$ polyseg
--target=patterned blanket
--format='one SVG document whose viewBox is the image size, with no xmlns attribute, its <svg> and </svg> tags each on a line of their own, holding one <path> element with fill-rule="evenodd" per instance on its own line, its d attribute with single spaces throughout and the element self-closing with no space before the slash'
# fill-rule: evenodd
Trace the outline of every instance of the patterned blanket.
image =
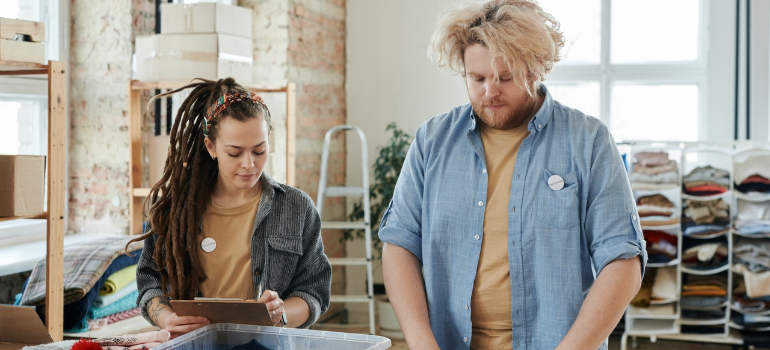
<svg viewBox="0 0 770 350">
<path fill-rule="evenodd" d="M 64 251 L 64 303 L 66 304 L 74 302 L 82 298 L 91 289 L 114 259 L 123 253 L 127 242 L 137 236 L 106 236 L 102 238 L 65 246 Z M 42 306 L 45 302 L 46 282 L 46 259 L 40 259 L 34 268 L 24 291 L 21 304 L 28 305 Z M 128 252 L 135 252 L 143 247 L 143 242 L 133 242 L 128 248 Z"/>
</svg>

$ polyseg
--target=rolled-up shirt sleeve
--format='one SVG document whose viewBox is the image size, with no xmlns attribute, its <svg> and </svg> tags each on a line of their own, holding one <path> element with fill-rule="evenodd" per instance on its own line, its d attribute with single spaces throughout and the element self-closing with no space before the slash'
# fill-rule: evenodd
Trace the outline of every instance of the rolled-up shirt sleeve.
<svg viewBox="0 0 770 350">
<path fill-rule="evenodd" d="M 639 256 L 641 263 L 641 276 L 643 277 L 647 259 L 646 249 L 633 195 L 624 166 L 614 141 L 606 126 L 601 125 L 594 141 L 592 152 L 590 182 L 588 186 L 588 194 L 585 225 L 587 241 L 591 252 L 592 263 L 598 276 L 605 266 L 616 259 L 628 259 Z"/>
<path fill-rule="evenodd" d="M 424 129 L 422 125 L 417 131 L 408 151 L 394 191 L 393 197 L 386 211 L 383 215 L 379 228 L 379 237 L 383 242 L 396 245 L 409 251 L 422 261 L 422 244 L 421 219 L 423 208 L 424 166 Z"/>
</svg>

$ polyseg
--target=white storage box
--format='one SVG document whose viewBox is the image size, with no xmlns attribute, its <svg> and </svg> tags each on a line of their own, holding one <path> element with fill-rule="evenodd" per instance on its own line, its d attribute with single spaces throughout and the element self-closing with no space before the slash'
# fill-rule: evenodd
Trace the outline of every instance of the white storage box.
<svg viewBox="0 0 770 350">
<path fill-rule="evenodd" d="M 161 34 L 195 33 L 217 33 L 252 38 L 252 12 L 250 8 L 213 3 L 179 4 L 162 3 L 160 8 L 161 14 Z"/>
<path fill-rule="evenodd" d="M 280 350 L 309 349 L 326 350 L 383 350 L 391 347 L 391 340 L 380 336 L 312 330 L 245 325 L 222 323 L 224 324 L 211 324 L 154 347 L 153 350 L 172 350 L 176 349 L 195 350 L 227 350 L 247 343 L 251 346 L 243 348 L 257 349 L 262 348 Z"/>
<path fill-rule="evenodd" d="M 252 39 L 222 34 L 157 34 L 149 36 L 137 36 L 136 41 L 136 72 L 135 79 L 143 81 L 188 81 L 195 78 L 203 78 L 213 80 L 230 77 L 242 84 L 250 84 L 252 75 L 253 48 Z"/>
</svg>

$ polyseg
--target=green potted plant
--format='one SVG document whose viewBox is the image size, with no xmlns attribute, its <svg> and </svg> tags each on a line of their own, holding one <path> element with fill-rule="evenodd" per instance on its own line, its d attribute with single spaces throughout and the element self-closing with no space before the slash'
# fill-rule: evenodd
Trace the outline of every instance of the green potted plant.
<svg viewBox="0 0 770 350">
<path fill-rule="evenodd" d="M 380 222 L 390 202 L 409 147 L 412 140 L 412 136 L 399 129 L 393 121 L 386 128 L 386 132 L 390 132 L 391 136 L 384 146 L 379 148 L 379 153 L 373 165 L 374 176 L 370 184 L 370 216 L 372 240 L 374 254 L 377 259 L 381 258 L 383 244 L 378 235 Z M 380 327 L 380 333 L 386 337 L 403 339 L 403 334 L 387 297 L 377 299 L 378 323 Z M 363 199 L 353 204 L 353 209 L 349 216 L 350 221 L 358 221 L 364 218 Z M 363 230 L 349 230 L 344 233 L 343 240 L 350 240 L 363 238 L 365 233 Z"/>
</svg>

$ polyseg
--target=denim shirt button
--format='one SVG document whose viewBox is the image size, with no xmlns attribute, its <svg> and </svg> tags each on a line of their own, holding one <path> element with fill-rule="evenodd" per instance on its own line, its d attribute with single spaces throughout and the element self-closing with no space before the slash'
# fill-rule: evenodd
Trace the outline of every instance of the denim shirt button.
<svg viewBox="0 0 770 350">
<path fill-rule="evenodd" d="M 484 169 L 483 168 L 482 173 L 486 174 L 488 172 L 486 171 L 488 170 Z"/>
<path fill-rule="evenodd" d="M 463 341 L 467 343 L 468 339 L 469 338 L 465 337 L 464 336 Z"/>
<path fill-rule="evenodd" d="M 481 201 L 479 201 L 478 204 L 478 206 L 483 206 L 483 202 Z"/>
<path fill-rule="evenodd" d="M 479 235 L 475 235 L 474 237 L 477 241 L 478 239 L 479 241 L 480 237 Z"/>
</svg>

